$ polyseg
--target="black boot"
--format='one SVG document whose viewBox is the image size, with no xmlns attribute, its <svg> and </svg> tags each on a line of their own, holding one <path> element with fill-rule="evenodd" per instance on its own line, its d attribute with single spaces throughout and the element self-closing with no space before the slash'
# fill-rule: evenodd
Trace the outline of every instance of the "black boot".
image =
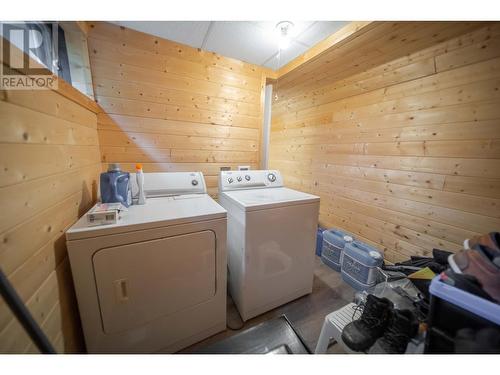
<svg viewBox="0 0 500 375">
<path fill-rule="evenodd" d="M 393 310 L 393 303 L 389 300 L 385 298 L 379 298 L 373 295 L 369 294 L 366 301 L 361 317 L 345 326 L 342 333 L 342 341 L 351 349 L 355 351 L 363 351 L 369 348 L 383 333 L 389 321 L 391 311 Z"/>
<path fill-rule="evenodd" d="M 401 354 L 405 353 L 408 344 L 412 337 L 416 335 L 418 331 L 418 321 L 413 313 L 409 310 L 393 310 L 391 318 L 388 326 L 382 337 L 378 339 L 369 351 L 370 354 Z"/>
</svg>

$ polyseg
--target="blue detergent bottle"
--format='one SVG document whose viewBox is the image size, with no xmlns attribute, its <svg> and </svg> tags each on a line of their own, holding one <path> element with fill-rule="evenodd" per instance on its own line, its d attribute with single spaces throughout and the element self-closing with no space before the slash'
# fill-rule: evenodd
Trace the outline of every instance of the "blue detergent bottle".
<svg viewBox="0 0 500 375">
<path fill-rule="evenodd" d="M 122 203 L 124 206 L 129 207 L 132 201 L 131 196 L 130 173 L 121 171 L 119 164 L 115 163 L 108 164 L 108 171 L 100 174 L 100 191 L 102 203 Z"/>
</svg>

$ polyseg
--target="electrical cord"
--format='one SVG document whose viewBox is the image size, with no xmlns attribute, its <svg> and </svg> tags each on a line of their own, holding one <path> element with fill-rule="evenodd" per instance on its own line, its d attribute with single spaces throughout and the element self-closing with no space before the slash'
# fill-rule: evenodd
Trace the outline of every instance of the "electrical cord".
<svg viewBox="0 0 500 375">
<path fill-rule="evenodd" d="M 0 267 L 0 293 L 15 316 L 42 354 L 56 354 L 56 351 L 27 308 L 3 272 Z"/>
</svg>

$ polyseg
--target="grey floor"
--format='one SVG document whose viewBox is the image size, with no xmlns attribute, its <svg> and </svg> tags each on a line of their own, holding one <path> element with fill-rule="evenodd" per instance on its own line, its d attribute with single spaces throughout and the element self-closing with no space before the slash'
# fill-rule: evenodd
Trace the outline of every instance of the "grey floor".
<svg viewBox="0 0 500 375">
<path fill-rule="evenodd" d="M 322 263 L 320 259 L 316 256 L 314 273 L 313 292 L 309 295 L 305 296 L 277 308 L 250 320 L 241 325 L 241 319 L 232 300 L 228 297 L 228 306 L 227 315 L 228 325 L 239 329 L 228 329 L 204 340 L 182 351 L 184 353 L 191 353 L 198 349 L 240 332 L 257 324 L 285 314 L 296 330 L 301 336 L 311 351 L 315 348 L 325 316 L 330 313 L 342 307 L 353 300 L 355 290 L 342 281 L 340 274 Z M 345 353 L 337 343 L 328 348 L 328 353 Z"/>
</svg>

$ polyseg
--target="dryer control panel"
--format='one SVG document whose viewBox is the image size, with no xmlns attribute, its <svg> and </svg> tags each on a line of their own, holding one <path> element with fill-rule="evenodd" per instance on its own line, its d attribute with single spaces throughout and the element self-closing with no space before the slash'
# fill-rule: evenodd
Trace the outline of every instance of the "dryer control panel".
<svg viewBox="0 0 500 375">
<path fill-rule="evenodd" d="M 207 192 L 206 186 L 203 174 L 202 172 L 160 172 L 156 173 L 144 173 L 144 189 L 147 197 L 161 197 L 182 195 L 191 194 L 206 194 Z M 130 177 L 132 197 L 137 197 L 138 189 L 135 173 L 130 173 Z"/>
<path fill-rule="evenodd" d="M 243 170 L 239 171 L 221 171 L 219 181 L 219 191 L 243 190 L 250 189 L 266 188 L 279 187 L 283 187 L 283 180 L 280 172 L 276 170 Z"/>
</svg>

